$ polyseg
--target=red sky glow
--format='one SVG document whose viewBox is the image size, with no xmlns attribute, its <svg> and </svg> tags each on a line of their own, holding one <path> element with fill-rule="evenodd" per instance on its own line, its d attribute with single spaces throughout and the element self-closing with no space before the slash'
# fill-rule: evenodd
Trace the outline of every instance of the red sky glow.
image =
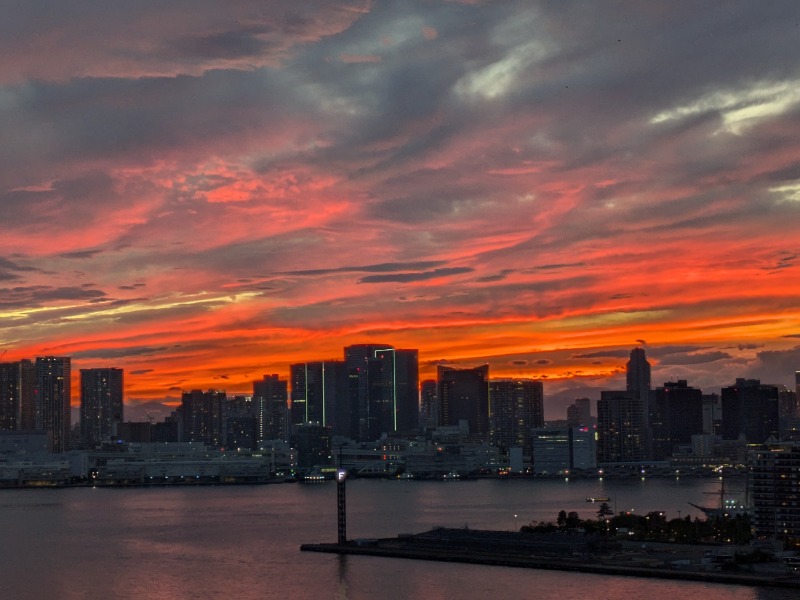
<svg viewBox="0 0 800 600">
<path fill-rule="evenodd" d="M 789 0 L 768 3 L 508 2 L 176 2 L 15 4 L 0 23 L 0 349 L 6 361 L 51 354 L 73 356 L 73 369 L 118 365 L 126 370 L 126 402 L 175 401 L 182 389 L 216 387 L 243 394 L 266 372 L 287 376 L 290 363 L 341 357 L 344 345 L 379 342 L 420 350 L 421 377 L 434 377 L 436 365 L 489 363 L 491 375 L 545 378 L 545 395 L 618 387 L 630 348 L 644 346 L 653 364 L 653 383 L 679 378 L 712 390 L 745 376 L 792 386 L 800 355 L 800 7 Z"/>
</svg>

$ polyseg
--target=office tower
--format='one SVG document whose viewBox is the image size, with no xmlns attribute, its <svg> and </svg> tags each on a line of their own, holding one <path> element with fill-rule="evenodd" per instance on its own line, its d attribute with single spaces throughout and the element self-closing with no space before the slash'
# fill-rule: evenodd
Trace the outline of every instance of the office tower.
<svg viewBox="0 0 800 600">
<path fill-rule="evenodd" d="M 569 471 L 594 469 L 597 465 L 596 454 L 596 445 L 593 430 L 588 427 L 542 427 L 533 429 L 531 433 L 533 450 L 531 464 L 535 474 L 557 474 Z"/>
<path fill-rule="evenodd" d="M 735 385 L 721 389 L 722 419 L 722 434 L 724 439 L 731 440 L 739 439 L 741 435 L 749 443 L 760 444 L 766 442 L 772 436 L 776 441 L 780 436 L 779 419 L 778 386 L 762 384 L 759 380 L 737 378 Z"/>
<path fill-rule="evenodd" d="M 438 384 L 439 426 L 459 426 L 462 420 L 468 424 L 469 434 L 484 439 L 488 438 L 489 428 L 489 364 L 478 367 L 462 369 L 440 365 L 438 369 Z"/>
<path fill-rule="evenodd" d="M 392 348 L 385 344 L 361 344 L 344 347 L 344 357 L 348 378 L 348 389 L 344 403 L 348 408 L 342 411 L 342 416 L 347 418 L 347 423 L 342 423 L 342 430 L 346 435 L 359 441 L 370 441 L 380 438 L 381 425 L 389 420 L 388 409 L 384 398 L 378 394 L 381 390 L 381 381 L 375 381 L 379 374 L 378 366 L 374 360 L 376 352 Z"/>
<path fill-rule="evenodd" d="M 344 348 L 345 364 L 348 380 L 348 391 L 342 403 L 342 409 L 336 412 L 347 422 L 337 421 L 337 427 L 343 434 L 361 441 L 373 441 L 379 439 L 383 434 L 416 429 L 418 421 L 418 350 L 398 350 L 386 344 L 359 344 Z"/>
<path fill-rule="evenodd" d="M 489 382 L 490 414 L 490 438 L 493 444 L 506 451 L 513 447 L 522 447 L 524 456 L 530 457 L 532 449 L 531 429 L 544 427 L 543 396 L 543 386 L 541 381 L 530 379 L 494 379 Z"/>
<path fill-rule="evenodd" d="M 119 368 L 80 369 L 81 402 L 80 407 L 80 421 L 81 443 L 84 448 L 96 448 L 104 441 L 108 441 L 118 434 L 118 425 L 123 422 L 123 370 Z"/>
<path fill-rule="evenodd" d="M 423 380 L 420 385 L 420 424 L 427 428 L 435 427 L 438 420 L 437 383 L 436 380 Z"/>
<path fill-rule="evenodd" d="M 645 350 L 641 348 L 634 348 L 630 354 L 630 358 L 626 366 L 626 387 L 627 391 L 632 392 L 647 405 L 648 397 L 651 386 L 651 366 L 647 359 Z"/>
<path fill-rule="evenodd" d="M 294 364 L 290 366 L 291 391 L 291 419 L 292 425 L 308 423 L 316 423 L 326 426 L 335 426 L 336 416 L 337 399 L 345 393 L 346 383 L 344 363 L 340 361 L 313 362 Z"/>
<path fill-rule="evenodd" d="M 701 390 L 688 386 L 686 379 L 675 382 L 667 382 L 651 391 L 649 406 L 649 420 L 652 449 L 652 459 L 659 461 L 670 459 L 678 445 L 691 445 L 692 437 L 703 433 L 703 395 Z"/>
<path fill-rule="evenodd" d="M 221 448 L 226 445 L 225 435 L 225 427 L 227 415 L 227 401 L 226 392 L 212 389 L 205 392 L 201 390 L 194 390 L 182 393 L 182 402 L 179 408 L 180 420 L 180 442 L 201 442 L 207 446 Z"/>
<path fill-rule="evenodd" d="M 31 430 L 35 429 L 35 370 L 33 364 L 30 360 L 24 359 L 20 361 L 0 363 L 0 431 Z"/>
<path fill-rule="evenodd" d="M 645 447 L 645 406 L 643 401 L 635 392 L 625 391 L 601 391 L 601 398 L 597 404 L 597 455 L 598 463 L 626 462 L 636 462 L 644 460 L 646 456 Z"/>
<path fill-rule="evenodd" d="M 579 398 L 572 404 L 567 407 L 567 422 L 570 427 L 588 426 L 592 424 L 591 407 L 591 402 L 589 398 Z"/>
<path fill-rule="evenodd" d="M 753 498 L 755 534 L 760 538 L 770 538 L 782 540 L 789 545 L 797 546 L 800 542 L 800 506 L 797 501 L 800 496 L 800 446 L 791 444 L 781 444 L 757 452 L 752 474 L 752 494 Z"/>
<path fill-rule="evenodd" d="M 34 393 L 35 415 L 35 429 L 48 433 L 48 448 L 50 452 L 59 453 L 69 450 L 69 444 L 71 424 L 71 359 L 67 357 L 46 356 L 48 357 L 37 357 L 35 363 L 35 388 Z"/>
<path fill-rule="evenodd" d="M 257 442 L 265 440 L 278 440 L 287 441 L 289 437 L 289 425 L 287 381 L 281 380 L 277 374 L 264 375 L 262 380 L 253 382 L 253 396 L 254 412 L 256 416 L 257 429 L 256 434 Z"/>
</svg>

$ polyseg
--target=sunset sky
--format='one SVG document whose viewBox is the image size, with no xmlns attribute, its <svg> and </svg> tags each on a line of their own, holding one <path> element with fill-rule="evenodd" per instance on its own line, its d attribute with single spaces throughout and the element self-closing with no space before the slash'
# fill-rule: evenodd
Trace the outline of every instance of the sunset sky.
<svg viewBox="0 0 800 600">
<path fill-rule="evenodd" d="M 433 377 L 438 363 L 469 366 L 489 362 L 491 375 L 545 378 L 545 395 L 619 387 L 630 348 L 643 346 L 653 364 L 653 384 L 680 378 L 711 392 L 744 376 L 792 386 L 800 361 L 800 2 L 770 2 L 274 1 L 62 1 L 3 2 L 0 36 L 0 351 L 6 361 L 45 355 L 72 356 L 73 369 L 116 366 L 126 371 L 126 402 L 176 400 L 182 389 L 214 387 L 244 393 L 266 372 L 287 377 L 290 363 L 342 357 L 343 345 L 374 342 L 419 349 L 421 377 Z"/>
</svg>

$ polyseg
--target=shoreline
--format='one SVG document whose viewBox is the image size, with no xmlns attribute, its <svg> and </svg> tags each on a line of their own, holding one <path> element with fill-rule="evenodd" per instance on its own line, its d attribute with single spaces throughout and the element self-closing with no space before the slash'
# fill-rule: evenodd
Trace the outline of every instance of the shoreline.
<svg viewBox="0 0 800 600">
<path fill-rule="evenodd" d="M 481 535 L 501 533 L 476 531 L 467 533 L 457 530 L 433 530 L 416 536 L 406 535 L 390 538 L 349 541 L 343 544 L 333 543 L 304 544 L 299 547 L 301 551 L 395 558 L 546 570 L 553 570 L 594 574 L 692 581 L 721 584 L 800 589 L 800 575 L 781 575 L 752 572 L 728 572 L 695 568 L 679 568 L 664 566 L 630 566 L 610 555 L 595 554 L 578 556 L 549 556 L 536 553 L 536 540 L 528 536 L 513 538 L 506 536 L 506 542 L 483 544 L 483 548 L 475 547 Z M 447 534 L 457 531 L 461 540 L 452 538 Z M 464 543 L 464 535 L 471 538 Z M 688 545 L 674 545 L 678 548 Z M 438 536 L 437 542 L 432 536 Z"/>
</svg>

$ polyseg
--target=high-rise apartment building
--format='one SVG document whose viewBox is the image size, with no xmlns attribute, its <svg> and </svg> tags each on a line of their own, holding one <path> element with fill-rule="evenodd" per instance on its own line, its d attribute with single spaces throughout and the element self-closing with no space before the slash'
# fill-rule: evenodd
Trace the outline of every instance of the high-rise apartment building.
<svg viewBox="0 0 800 600">
<path fill-rule="evenodd" d="M 71 359 L 67 357 L 46 356 L 35 358 L 35 388 L 34 393 L 35 415 L 35 429 L 48 433 L 48 447 L 50 452 L 59 453 L 69 450 L 71 422 Z"/>
<path fill-rule="evenodd" d="M 797 500 L 800 496 L 800 446 L 793 444 L 782 444 L 769 447 L 757 452 L 752 472 L 752 490 L 754 509 L 754 523 L 756 536 L 778 539 L 794 546 L 800 546 L 800 505 Z"/>
<path fill-rule="evenodd" d="M 182 393 L 182 403 L 178 410 L 180 422 L 179 435 L 179 441 L 186 442 L 201 442 L 207 446 L 219 448 L 226 446 L 225 435 L 228 403 L 225 391 L 211 389 L 207 391 L 197 390 Z"/>
<path fill-rule="evenodd" d="M 644 402 L 635 392 L 627 391 L 601 391 L 601 398 L 597 404 L 597 455 L 598 463 L 626 462 L 634 462 L 641 461 L 646 458 L 645 435 L 646 423 Z"/>
<path fill-rule="evenodd" d="M 81 392 L 80 421 L 81 442 L 83 447 L 91 449 L 99 446 L 103 441 L 107 441 L 117 435 L 119 426 L 123 421 L 123 370 L 119 368 L 80 369 L 80 388 Z"/>
<path fill-rule="evenodd" d="M 437 384 L 436 380 L 431 379 L 420 382 L 420 424 L 427 428 L 435 427 L 438 419 Z"/>
<path fill-rule="evenodd" d="M 544 427 L 543 394 L 543 385 L 541 381 L 530 379 L 494 379 L 489 382 L 490 414 L 490 439 L 492 443 L 506 451 L 513 447 L 522 447 L 524 456 L 531 457 L 532 443 L 531 429 Z"/>
<path fill-rule="evenodd" d="M 30 360 L 20 360 L 22 361 L 0 363 L 0 431 L 33 430 L 35 426 L 35 370 L 33 364 Z"/>
<path fill-rule="evenodd" d="M 468 424 L 470 434 L 484 439 L 488 439 L 489 429 L 489 364 L 477 367 L 462 369 L 442 365 L 438 365 L 438 385 L 439 425 L 448 426 L 458 426 L 462 420 Z"/>
<path fill-rule="evenodd" d="M 289 437 L 288 390 L 287 381 L 281 380 L 277 374 L 263 376 L 262 380 L 253 382 L 253 408 L 256 416 L 257 438 L 258 442 L 265 440 L 280 440 L 287 441 Z"/>
</svg>

